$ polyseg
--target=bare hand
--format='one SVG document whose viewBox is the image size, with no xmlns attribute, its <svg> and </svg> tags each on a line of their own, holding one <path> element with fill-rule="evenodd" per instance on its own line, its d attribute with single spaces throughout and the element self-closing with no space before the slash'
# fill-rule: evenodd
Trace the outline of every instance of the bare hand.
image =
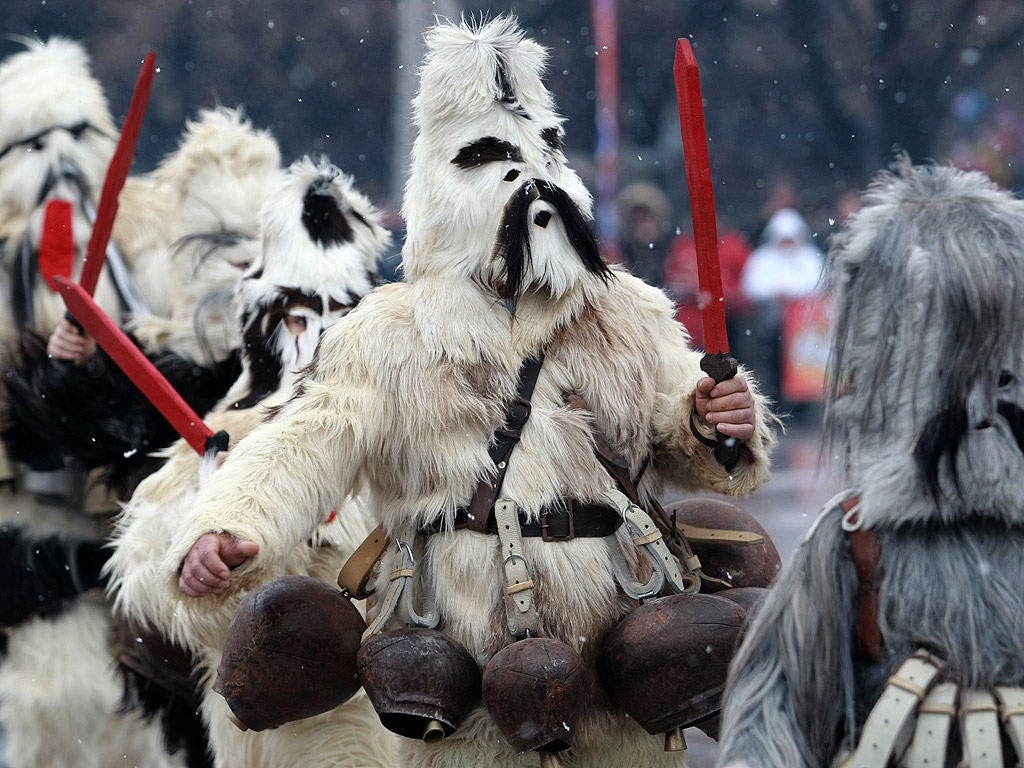
<svg viewBox="0 0 1024 768">
<path fill-rule="evenodd" d="M 93 355 L 96 350 L 96 343 L 94 339 L 83 331 L 81 331 L 65 318 L 61 318 L 48 341 L 47 352 L 50 357 L 80 363 Z"/>
<path fill-rule="evenodd" d="M 754 433 L 756 421 L 753 397 L 743 376 L 739 374 L 716 384 L 711 377 L 702 378 L 697 383 L 696 406 L 699 418 L 706 423 L 712 425 L 724 434 L 746 442 Z"/>
<path fill-rule="evenodd" d="M 259 552 L 259 545 L 250 540 L 239 539 L 227 533 L 208 533 L 203 535 L 195 542 L 184 560 L 179 581 L 179 589 L 187 595 L 197 597 L 224 592 L 230 584 L 231 569 L 245 562 Z"/>
</svg>

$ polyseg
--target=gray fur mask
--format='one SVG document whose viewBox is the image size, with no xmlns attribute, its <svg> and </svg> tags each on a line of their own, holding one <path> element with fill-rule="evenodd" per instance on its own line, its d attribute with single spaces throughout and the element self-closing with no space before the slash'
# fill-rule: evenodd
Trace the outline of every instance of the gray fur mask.
<svg viewBox="0 0 1024 768">
<path fill-rule="evenodd" d="M 838 373 L 831 385 L 826 425 L 854 486 L 862 490 L 861 514 L 864 525 L 917 521 L 952 522 L 967 516 L 1001 519 L 1008 523 L 1024 523 L 1024 352 L 1024 205 L 1002 192 L 983 175 L 934 166 L 911 167 L 905 163 L 897 174 L 881 178 L 867 193 L 865 205 L 833 244 L 830 277 L 837 304 L 831 368 Z"/>
</svg>

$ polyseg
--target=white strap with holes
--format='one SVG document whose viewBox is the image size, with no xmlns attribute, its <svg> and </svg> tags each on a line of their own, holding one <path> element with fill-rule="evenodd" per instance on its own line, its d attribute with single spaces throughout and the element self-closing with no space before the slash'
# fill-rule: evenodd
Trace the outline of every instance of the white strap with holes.
<svg viewBox="0 0 1024 768">
<path fill-rule="evenodd" d="M 1020 763 L 1024 765 L 1024 689 L 1019 687 L 997 686 L 994 691 L 1000 705 L 1000 718 L 1014 748 Z"/>
<path fill-rule="evenodd" d="M 524 554 L 517 503 L 506 499 L 498 499 L 494 505 L 494 515 L 497 526 L 502 559 L 502 565 L 506 583 L 505 595 L 507 620 L 510 631 L 514 637 L 538 636 L 538 619 L 534 603 L 534 585 L 530 565 Z"/>
<path fill-rule="evenodd" d="M 620 513 L 623 517 L 624 523 L 635 545 L 645 551 L 654 565 L 663 575 L 675 592 L 680 593 L 687 591 L 678 562 L 669 550 L 657 526 L 648 514 L 640 507 L 632 502 L 621 492 L 614 490 L 607 490 L 602 493 Z"/>
<path fill-rule="evenodd" d="M 960 710 L 961 720 L 961 732 L 963 747 L 963 764 L 972 768 L 1003 768 L 1001 740 L 1001 730 L 999 726 L 999 710 L 994 696 L 989 691 L 968 690 L 963 693 Z"/>
<path fill-rule="evenodd" d="M 950 732 L 957 715 L 957 697 L 959 689 L 956 684 L 947 682 L 935 685 L 918 708 L 917 723 L 905 768 L 940 768 L 945 765 Z"/>
<path fill-rule="evenodd" d="M 845 764 L 853 768 L 877 768 L 888 765 L 891 758 L 899 756 L 905 750 L 913 732 L 912 728 L 915 713 L 920 703 L 924 701 L 931 686 L 940 672 L 940 663 L 923 650 L 919 650 L 909 657 L 889 680 L 881 696 L 872 709 L 864 725 L 856 751 Z"/>
<path fill-rule="evenodd" d="M 420 615 L 413 606 L 413 580 L 415 576 L 416 563 L 413 551 L 416 541 L 415 530 L 410 526 L 405 532 L 404 538 L 397 541 L 398 549 L 402 556 L 397 568 L 390 574 L 388 586 L 380 603 L 379 611 L 362 635 L 362 641 L 382 631 L 393 616 L 402 626 L 434 628 L 439 624 L 439 613 L 435 608 L 432 600 L 426 600 L 426 616 Z"/>
</svg>

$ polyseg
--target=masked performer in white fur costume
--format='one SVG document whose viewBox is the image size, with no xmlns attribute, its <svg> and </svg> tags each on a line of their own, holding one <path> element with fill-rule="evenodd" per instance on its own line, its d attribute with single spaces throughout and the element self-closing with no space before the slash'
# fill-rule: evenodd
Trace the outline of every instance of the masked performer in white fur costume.
<svg viewBox="0 0 1024 768">
<path fill-rule="evenodd" d="M 196 119 L 188 121 L 179 146 L 153 172 L 127 179 L 115 228 L 135 254 L 131 262 L 148 277 L 143 284 L 161 285 L 161 307 L 128 317 L 128 326 L 138 343 L 180 394 L 201 414 L 218 402 L 239 375 L 238 348 L 241 344 L 230 301 L 243 272 L 258 257 L 259 211 L 281 176 L 280 151 L 268 131 L 255 129 L 239 109 L 202 110 Z M 84 338 L 63 318 L 48 341 L 36 334 L 23 334 L 21 353 L 6 378 L 11 394 L 4 435 L 12 451 L 31 454 L 33 438 L 46 440 L 52 448 L 86 468 L 103 468 L 116 498 L 126 501 L 138 480 L 154 468 L 152 453 L 177 439 L 172 427 L 103 353 L 86 360 L 81 353 Z M 47 358 L 70 359 L 79 364 L 65 369 Z"/>
<path fill-rule="evenodd" d="M 230 307 L 232 294 L 244 270 L 258 257 L 259 209 L 281 177 L 280 151 L 270 133 L 254 128 L 239 109 L 201 110 L 196 119 L 188 121 L 178 148 L 150 173 L 129 178 L 121 195 L 115 234 L 133 256 L 134 267 L 151 276 L 141 282 L 161 285 L 164 316 L 151 313 L 132 315 L 131 325 L 138 343 L 180 394 L 201 414 L 218 402 L 240 374 L 239 339 Z M 89 470 L 109 497 L 92 518 L 103 533 L 115 500 L 127 500 L 136 484 L 163 461 L 152 453 L 178 437 L 169 424 L 102 352 L 86 357 L 82 349 L 92 343 L 62 319 L 50 338 L 23 328 L 19 354 L 3 369 L 7 393 L 2 434 L 12 456 L 28 465 L 51 456 Z M 6 627 L 21 622 L 29 615 L 103 584 L 99 570 L 109 554 L 98 529 L 92 537 L 76 538 L 65 531 L 55 535 L 32 526 L 8 529 L 0 541 L 7 565 L 3 572 L 3 620 Z M 198 702 L 190 688 L 169 690 L 149 677 L 141 681 L 131 667 L 124 667 L 131 688 L 126 703 L 140 702 L 149 715 L 158 712 L 168 748 L 192 766 L 208 765 L 205 729 L 195 712 Z M 89 667 L 105 670 L 114 664 L 109 648 L 104 647 Z M 46 671 L 37 669 L 25 673 L 39 678 Z"/>
<path fill-rule="evenodd" d="M 0 277 L 4 298 L 0 305 L 0 342 L 5 357 L 11 354 L 23 329 L 49 334 L 64 313 L 64 305 L 49 280 L 55 273 L 78 278 L 102 185 L 118 134 L 99 83 L 91 75 L 87 54 L 79 44 L 56 37 L 45 43 L 26 39 L 26 49 L 0 63 Z M 12 592 L 23 585 L 24 568 L 15 577 L 1 579 L 7 657 L 0 664 L 0 719 L 8 740 L 6 762 L 12 766 L 91 766 L 127 764 L 163 765 L 164 759 L 159 730 L 138 718 L 116 715 L 121 686 L 111 665 L 109 612 L 99 592 L 74 602 L 49 602 L 33 617 L 9 622 L 8 608 L 22 604 Z M 83 515 L 84 473 L 55 457 L 53 463 L 18 468 L 1 458 L 4 486 L 0 493 L 0 538 L 5 560 L 27 530 L 40 536 L 59 533 L 78 542 L 99 541 L 103 535 L 95 519 Z M 116 246 L 108 249 L 109 268 L 101 274 L 95 297 L 115 318 L 126 308 L 144 307 Z M 44 213 L 51 205 L 69 212 L 72 240 L 67 248 L 39 255 Z M 69 569 L 96 572 L 95 549 L 68 547 Z"/>
<path fill-rule="evenodd" d="M 664 485 L 748 494 L 768 477 L 768 452 L 774 441 L 771 417 L 742 374 L 721 384 L 704 380 L 686 333 L 673 319 L 672 304 L 661 292 L 603 263 L 589 226 L 591 198 L 561 152 L 562 122 L 541 79 L 547 53 L 504 16 L 481 26 L 438 26 L 428 35 L 429 51 L 414 109 L 419 128 L 404 208 L 409 230 L 404 250 L 405 283 L 382 286 L 324 335 L 313 364 L 290 401 L 242 442 L 202 490 L 163 564 L 164 578 L 178 580 L 186 594 L 200 595 L 192 612 L 213 611 L 226 599 L 277 572 L 322 523 L 323 510 L 365 486 L 374 514 L 403 547 L 387 549 L 377 581 L 379 604 L 389 604 L 388 585 L 415 577 L 437 621 L 419 617 L 470 653 L 474 670 L 514 641 L 502 593 L 533 587 L 536 612 L 530 635 L 560 640 L 592 666 L 600 637 L 638 604 L 617 589 L 610 543 L 624 544 L 634 564 L 638 554 L 620 522 L 620 510 L 601 505 L 614 483 L 592 452 L 591 419 L 635 468 L 649 457 L 642 493 L 659 494 Z M 564 763 L 575 766 L 679 766 L 683 760 L 613 706 L 597 686 L 586 689 L 587 709 Z M 534 766 L 536 758 L 518 754 L 478 703 L 460 728 L 438 743 L 401 739 L 400 763 L 413 766 Z M 490 518 L 486 505 L 478 518 L 464 509 L 478 487 L 507 466 L 501 493 L 525 537 L 505 560 L 530 564 L 528 581 L 506 586 L 498 535 L 467 529 Z M 532 413 L 509 460 L 496 465 L 487 451 L 497 428 L 502 426 L 524 359 L 545 353 L 532 398 Z M 695 408 L 700 419 L 743 441 L 739 463 L 727 471 L 690 430 Z M 542 523 L 565 518 L 569 501 L 587 515 L 576 523 L 577 536 L 544 528 L 541 540 Z M 408 546 L 412 529 L 431 532 L 422 551 Z M 571 410 L 562 399 L 566 393 L 580 393 L 590 406 Z M 595 536 L 590 524 L 598 518 L 612 523 Z"/>
<path fill-rule="evenodd" d="M 242 279 L 236 300 L 243 343 L 243 375 L 204 420 L 214 430 L 226 430 L 233 442 L 241 439 L 291 394 L 299 371 L 310 363 L 322 331 L 349 311 L 376 283 L 376 259 L 391 240 L 377 212 L 343 172 L 324 161 L 301 160 L 293 165 L 262 212 L 261 255 Z M 229 625 L 242 594 L 212 604 L 185 598 L 159 568 L 170 543 L 199 490 L 204 467 L 189 445 L 181 440 L 169 451 L 167 464 L 140 484 L 120 519 L 114 540 L 115 551 L 108 565 L 117 611 L 142 625 L 155 627 L 171 640 L 195 652 L 204 690 L 202 708 L 217 766 L 275 767 L 284 765 L 373 767 L 394 765 L 393 736 L 381 727 L 365 695 L 325 714 L 265 732 L 243 732 L 231 722 L 227 703 L 211 689 Z M 313 575 L 333 584 L 342 564 L 371 528 L 357 504 L 341 495 L 325 506 L 318 524 L 263 576 L 286 572 Z"/>
<path fill-rule="evenodd" d="M 903 157 L 894 173 L 881 173 L 831 248 L 831 284 L 837 310 L 826 424 L 844 462 L 850 490 L 829 503 L 773 587 L 731 668 L 723 725 L 721 764 L 759 766 L 1003 766 L 1003 748 L 1016 752 L 1005 764 L 1021 761 L 1024 677 L 1024 430 L 1024 205 L 982 175 L 929 165 L 914 167 Z"/>
</svg>

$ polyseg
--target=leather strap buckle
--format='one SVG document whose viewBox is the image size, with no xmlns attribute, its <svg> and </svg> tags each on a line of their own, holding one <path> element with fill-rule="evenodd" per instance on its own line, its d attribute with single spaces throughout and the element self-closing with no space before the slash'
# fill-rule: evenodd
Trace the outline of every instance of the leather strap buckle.
<svg viewBox="0 0 1024 768">
<path fill-rule="evenodd" d="M 567 502 L 565 513 L 567 520 L 567 533 L 563 535 L 554 534 L 550 533 L 549 510 L 546 508 L 541 510 L 540 516 L 541 530 L 541 537 L 543 542 L 560 542 L 569 540 L 575 538 L 575 531 L 574 503 L 571 499 Z"/>
</svg>

